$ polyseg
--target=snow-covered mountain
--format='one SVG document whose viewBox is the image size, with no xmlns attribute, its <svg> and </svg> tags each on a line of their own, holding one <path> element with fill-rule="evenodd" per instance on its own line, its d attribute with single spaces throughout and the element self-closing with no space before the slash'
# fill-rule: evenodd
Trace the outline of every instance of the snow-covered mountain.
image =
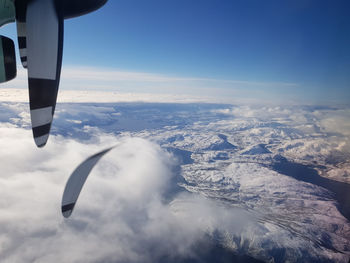
<svg viewBox="0 0 350 263">
<path fill-rule="evenodd" d="M 56 172 L 54 162 L 57 151 L 62 151 L 56 165 L 63 163 L 67 166 L 58 170 L 67 174 L 86 157 L 105 147 L 120 143 L 125 138 L 141 138 L 151 143 L 130 141 L 122 143 L 125 154 L 113 158 L 138 161 L 133 168 L 149 166 L 141 160 L 147 159 L 148 149 L 159 145 L 161 150 L 154 151 L 163 164 L 171 160 L 171 176 L 179 179 L 170 181 L 181 186 L 164 206 L 150 198 L 151 208 L 140 207 L 133 212 L 149 228 L 156 227 L 148 222 L 158 222 L 159 231 L 172 235 L 178 231 L 178 236 L 169 237 L 169 241 L 178 253 L 185 250 L 178 244 L 185 241 L 192 242 L 185 233 L 202 233 L 222 246 L 237 254 L 246 255 L 268 262 L 348 262 L 350 255 L 350 207 L 343 201 L 350 197 L 350 109 L 345 107 L 287 106 L 282 107 L 252 106 L 240 106 L 217 104 L 121 103 L 89 103 L 79 104 L 67 103 L 58 105 L 46 154 L 38 164 L 36 151 L 32 156 L 35 165 L 29 169 L 29 157 L 21 159 L 23 168 L 10 166 L 11 162 L 1 163 L 5 170 L 16 175 L 28 171 L 46 173 L 50 171 Z M 2 102 L 0 106 L 0 127 L 3 145 L 16 144 L 11 134 L 18 132 L 17 140 L 31 140 L 28 106 L 24 103 Z M 113 222 L 106 217 L 105 210 L 116 216 L 116 212 L 110 208 L 100 209 L 96 200 L 90 197 L 90 203 L 82 201 L 81 214 L 76 210 L 78 220 L 71 227 L 78 233 L 93 224 L 93 220 L 113 226 Z M 119 162 L 111 157 L 96 168 L 100 179 L 92 179 L 108 188 L 109 172 L 122 173 L 126 168 L 113 162 Z M 130 242 L 136 238 L 143 238 L 147 241 L 161 240 L 159 235 L 142 230 L 138 236 L 123 232 Z M 95 196 L 101 203 L 112 198 L 112 192 L 100 190 L 95 186 Z M 127 230 L 138 223 L 128 214 L 121 221 Z M 3 160 L 12 160 L 17 151 L 2 150 L 1 156 Z M 143 193 L 143 186 L 130 179 L 128 183 Z M 2 230 L 0 237 L 6 235 L 13 241 L 11 230 Z M 76 161 L 69 165 L 70 161 L 64 155 L 65 151 L 70 153 Z M 139 256 L 144 254 L 135 243 L 132 250 Z M 6 226 L 14 226 L 4 216 L 0 217 Z M 88 218 L 97 209 L 102 216 Z M 0 249 L 0 259 L 10 259 Z M 161 249 L 167 249 L 163 241 L 158 243 Z M 121 257 L 137 263 L 137 258 Z M 56 234 L 63 231 L 61 227 L 55 228 Z M 62 183 L 62 179 L 52 177 L 54 181 Z M 156 187 L 149 181 L 145 181 L 149 187 Z M 161 164 L 155 172 L 163 171 Z M 11 186 L 2 178 L 5 187 Z M 33 231 L 31 227 L 28 231 L 32 237 Z M 152 180 L 159 180 L 161 173 Z M 142 177 L 142 169 L 136 170 Z M 96 236 L 102 235 L 97 228 Z M 142 152 L 146 155 L 137 159 Z M 160 191 L 161 185 L 153 191 Z M 88 198 L 86 193 L 81 199 Z M 131 197 L 139 200 L 137 195 Z M 2 208 L 1 213 L 8 210 Z"/>
</svg>

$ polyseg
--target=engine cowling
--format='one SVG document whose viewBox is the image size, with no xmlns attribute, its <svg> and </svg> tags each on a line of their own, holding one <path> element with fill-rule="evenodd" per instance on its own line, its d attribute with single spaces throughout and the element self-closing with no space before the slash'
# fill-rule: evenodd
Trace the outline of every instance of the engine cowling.
<svg viewBox="0 0 350 263">
<path fill-rule="evenodd" d="M 81 16 L 87 14 L 96 10 L 103 6 L 108 0 L 55 0 L 56 5 L 64 19 L 67 19 Z M 16 10 L 16 19 L 20 21 L 25 21 L 25 15 L 27 4 L 34 0 L 15 0 Z"/>
<path fill-rule="evenodd" d="M 77 17 L 94 11 L 98 9 L 104 5 L 107 1 L 108 0 L 64 0 L 63 3 L 62 12 L 65 20 L 66 19 Z"/>
</svg>

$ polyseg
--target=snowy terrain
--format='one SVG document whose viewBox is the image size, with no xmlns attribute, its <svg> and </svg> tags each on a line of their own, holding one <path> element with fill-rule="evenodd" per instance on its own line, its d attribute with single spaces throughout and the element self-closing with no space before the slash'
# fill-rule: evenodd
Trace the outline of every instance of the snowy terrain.
<svg viewBox="0 0 350 263">
<path fill-rule="evenodd" d="M 29 186 L 35 190 L 31 195 L 40 203 L 35 206 L 43 211 L 47 205 L 43 199 L 52 200 L 51 206 L 59 206 L 59 188 L 63 190 L 64 182 L 75 167 L 85 158 L 106 147 L 117 144 L 119 150 L 105 158 L 88 181 L 75 212 L 76 219 L 68 222 L 55 218 L 61 216 L 53 208 L 33 220 L 37 223 L 45 222 L 47 231 L 43 233 L 29 222 L 22 232 L 16 228 L 16 222 L 28 216 L 31 211 L 21 213 L 5 203 L 1 205 L 0 257 L 5 262 L 12 262 L 17 249 L 24 247 L 26 252 L 19 262 L 38 257 L 28 248 L 30 242 L 41 244 L 36 235 L 50 243 L 47 249 L 51 252 L 53 257 L 64 253 L 64 240 L 73 237 L 65 233 L 69 229 L 75 233 L 74 240 L 94 245 L 103 237 L 116 244 L 118 248 L 103 243 L 105 249 L 85 262 L 117 261 L 148 262 L 161 259 L 166 251 L 190 257 L 189 247 L 206 236 L 237 254 L 246 255 L 268 262 L 348 262 L 350 255 L 350 225 L 347 207 L 338 203 L 350 197 L 350 190 L 341 196 L 324 187 L 313 178 L 314 174 L 333 180 L 346 189 L 350 189 L 350 109 L 346 107 L 288 106 L 243 106 L 197 103 L 186 104 L 152 103 L 58 103 L 49 144 L 41 151 L 34 148 L 31 136 L 28 105 L 20 102 L 0 102 L 1 165 L 3 172 L 0 182 L 5 192 L 0 195 L 1 200 L 16 200 L 16 195 L 9 188 L 18 191 Z M 162 197 L 173 177 L 180 187 L 172 198 L 164 203 Z M 282 170 L 284 165 L 299 165 L 305 173 L 296 175 L 297 179 Z M 154 258 L 141 249 L 141 240 L 159 247 Z M 110 174 L 125 174 L 125 178 L 120 187 L 111 186 Z M 30 179 L 14 182 L 24 174 L 37 178 L 44 189 L 32 185 Z M 83 262 L 78 253 L 86 253 L 82 247 L 75 255 L 73 262 Z M 154 174 L 146 179 L 138 179 L 144 174 Z M 38 252 L 43 263 L 49 259 Z M 19 203 L 24 204 L 27 197 L 22 196 Z M 91 231 L 91 236 L 86 237 L 85 231 Z M 48 219 L 52 220 L 56 225 L 49 225 Z M 49 184 L 43 178 L 49 175 Z M 94 221 L 104 226 L 96 227 Z M 20 246 L 16 243 L 24 237 Z M 162 235 L 169 238 L 164 242 Z M 163 174 L 168 174 L 163 182 Z"/>
</svg>

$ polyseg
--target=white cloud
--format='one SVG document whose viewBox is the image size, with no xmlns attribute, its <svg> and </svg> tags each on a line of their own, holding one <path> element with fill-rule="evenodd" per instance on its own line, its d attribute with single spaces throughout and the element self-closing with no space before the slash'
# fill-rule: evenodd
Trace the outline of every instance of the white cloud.
<svg viewBox="0 0 350 263">
<path fill-rule="evenodd" d="M 213 102 L 213 100 L 207 97 L 203 97 L 190 95 L 168 94 L 163 94 L 165 93 L 158 94 L 135 92 L 102 91 L 91 90 L 87 91 L 77 90 L 60 90 L 57 101 L 59 103 L 65 103 L 69 102 L 78 103 L 101 103 L 124 102 L 141 102 L 174 103 L 182 103 L 205 102 Z M 28 92 L 26 89 L 8 88 L 2 88 L 0 91 L 0 101 L 5 102 L 29 102 Z"/>
<path fill-rule="evenodd" d="M 112 69 L 81 67 L 72 67 L 66 66 L 62 68 L 59 99 L 61 101 L 89 102 L 134 101 L 183 102 L 203 101 L 208 102 L 241 103 L 256 102 L 275 103 L 275 94 L 281 95 L 280 92 L 266 92 L 266 89 L 283 90 L 285 95 L 288 91 L 293 90 L 299 85 L 294 83 L 280 82 L 262 82 L 238 80 L 232 80 L 205 78 L 181 77 L 150 73 L 140 72 L 134 72 Z M 19 66 L 18 71 L 18 75 L 15 80 L 2 84 L 4 89 L 23 89 L 27 88 L 27 72 Z M 23 94 L 19 91 L 14 92 L 15 94 L 11 94 L 7 90 L 0 93 L 0 101 L 28 101 L 28 93 Z M 289 101 L 294 101 L 292 93 L 285 98 Z M 79 90 L 79 93 L 71 93 L 72 90 Z"/>
<path fill-rule="evenodd" d="M 141 138 L 117 138 L 111 135 L 99 134 L 99 142 L 94 144 L 84 144 L 57 136 L 51 136 L 50 141 L 44 149 L 36 149 L 31 137 L 31 131 L 18 128 L 14 126 L 2 123 L 0 129 L 0 156 L 2 171 L 0 179 L 1 192 L 0 197 L 0 262 L 47 262 L 59 260 L 63 262 L 154 262 L 165 256 L 172 258 L 191 256 L 191 249 L 208 231 L 208 227 L 217 228 L 219 221 L 232 225 L 231 220 L 238 228 L 237 219 L 243 224 L 242 213 L 235 210 L 229 212 L 202 198 L 184 194 L 181 199 L 184 206 L 169 204 L 162 197 L 170 182 L 172 175 L 171 168 L 174 164 L 172 156 L 157 145 Z M 106 155 L 94 169 L 81 194 L 72 217 L 66 221 L 60 213 L 60 202 L 65 182 L 68 176 L 82 160 L 99 149 L 112 144 L 117 144 L 116 148 Z M 180 213 L 179 209 L 186 209 L 186 214 Z"/>
<path fill-rule="evenodd" d="M 317 111 L 313 114 L 320 119 L 321 119 L 321 123 L 320 124 L 322 129 L 327 132 L 330 133 L 339 133 L 350 137 L 350 109 L 346 108 L 347 109 L 335 109 L 331 111 Z"/>
</svg>

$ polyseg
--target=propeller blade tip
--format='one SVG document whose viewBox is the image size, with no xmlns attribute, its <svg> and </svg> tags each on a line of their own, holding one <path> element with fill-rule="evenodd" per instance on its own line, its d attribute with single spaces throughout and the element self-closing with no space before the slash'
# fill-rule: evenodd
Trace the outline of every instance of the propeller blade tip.
<svg viewBox="0 0 350 263">
<path fill-rule="evenodd" d="M 62 213 L 62 215 L 66 218 L 67 218 L 72 214 L 75 204 L 76 203 L 69 203 L 71 204 L 62 205 L 61 209 Z"/>
<path fill-rule="evenodd" d="M 37 147 L 41 148 L 45 146 L 48 140 L 49 134 L 45 134 L 45 135 L 38 137 L 34 137 L 34 140 L 37 146 Z"/>
</svg>

